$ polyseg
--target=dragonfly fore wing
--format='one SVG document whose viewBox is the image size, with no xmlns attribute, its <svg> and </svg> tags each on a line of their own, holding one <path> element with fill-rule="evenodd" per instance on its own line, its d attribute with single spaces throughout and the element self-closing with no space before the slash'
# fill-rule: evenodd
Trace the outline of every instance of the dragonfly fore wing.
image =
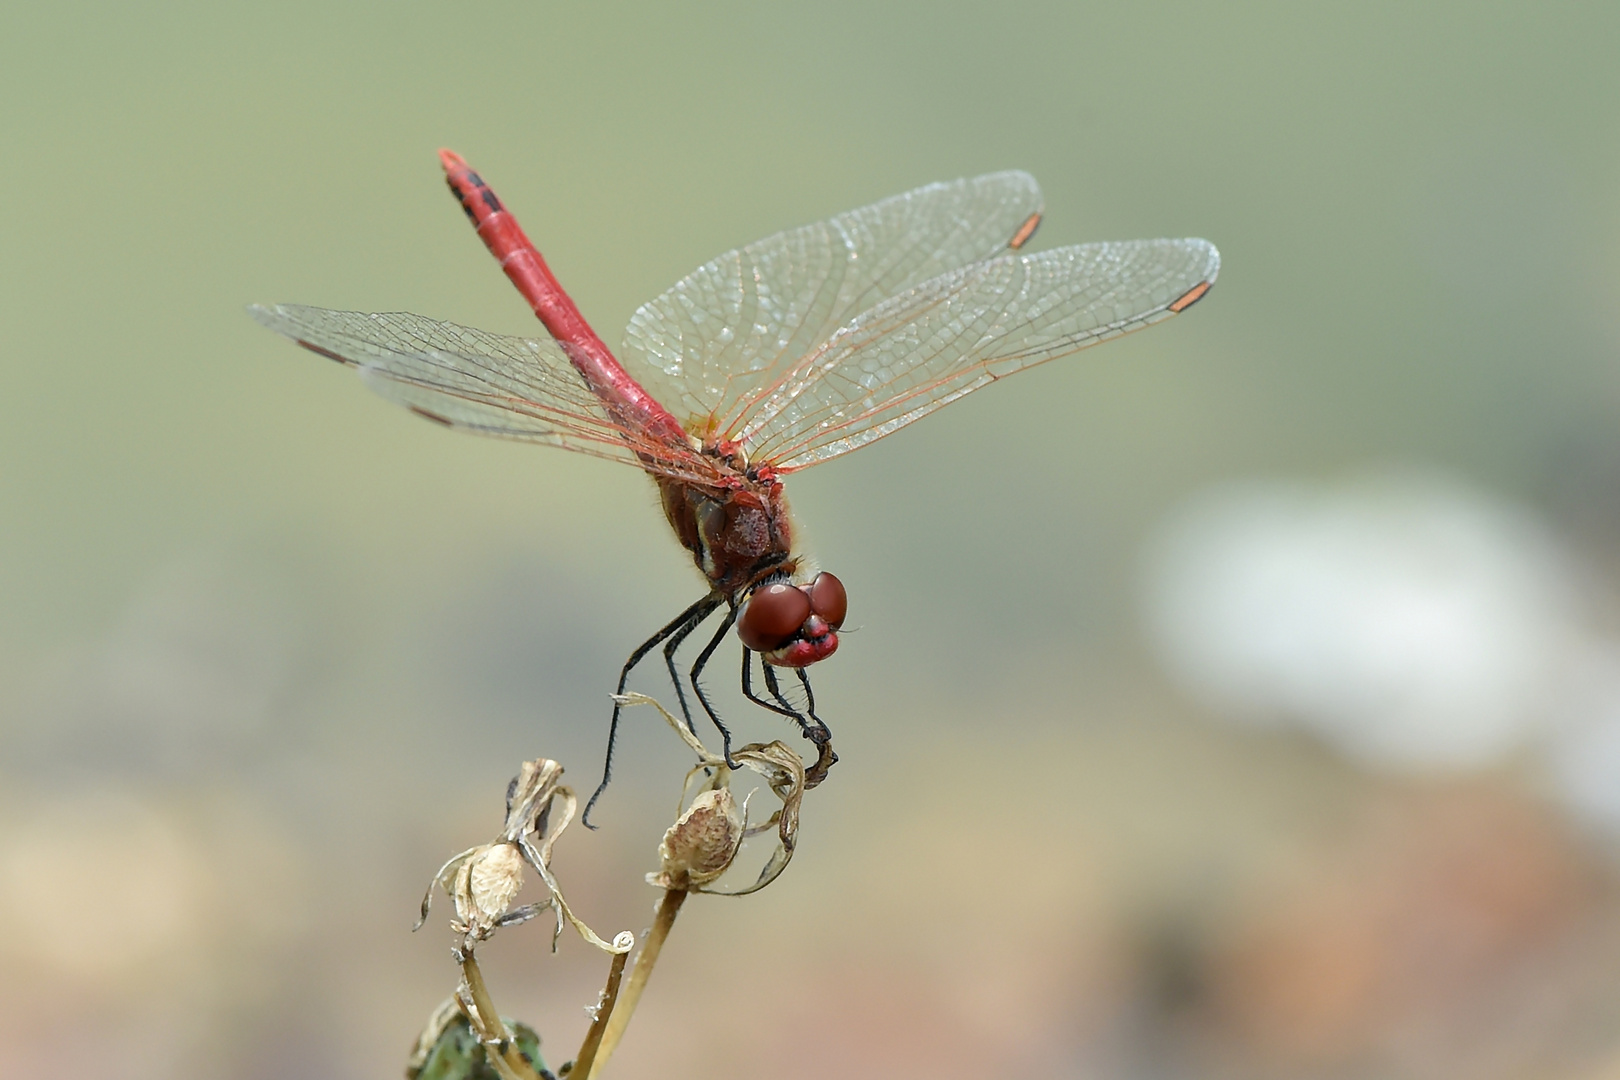
<svg viewBox="0 0 1620 1080">
<path fill-rule="evenodd" d="M 1188 239 L 1085 244 L 1028 255 L 1005 255 L 948 273 L 861 313 L 823 345 L 805 356 L 753 402 L 739 433 L 751 456 L 787 472 L 837 456 L 885 435 L 998 378 L 1160 321 L 1190 306 L 1216 280 L 1220 255 L 1208 241 Z"/>
<path fill-rule="evenodd" d="M 411 314 L 347 312 L 295 305 L 249 308 L 257 321 L 319 354 L 356 368 L 366 384 L 380 395 L 438 423 L 487 435 L 550 445 L 620 461 L 686 479 L 704 479 L 687 471 L 684 462 L 670 458 L 667 447 L 615 423 L 571 364 L 564 348 L 553 340 L 509 337 Z"/>
<path fill-rule="evenodd" d="M 676 415 L 720 434 L 728 433 L 740 417 L 743 406 L 804 353 L 816 347 L 862 311 L 921 282 L 1023 244 L 1038 221 L 1042 198 L 1033 177 L 1021 172 L 1003 172 L 920 188 L 812 225 L 780 233 L 717 257 L 638 310 L 627 327 L 621 357 L 634 377 Z"/>
</svg>

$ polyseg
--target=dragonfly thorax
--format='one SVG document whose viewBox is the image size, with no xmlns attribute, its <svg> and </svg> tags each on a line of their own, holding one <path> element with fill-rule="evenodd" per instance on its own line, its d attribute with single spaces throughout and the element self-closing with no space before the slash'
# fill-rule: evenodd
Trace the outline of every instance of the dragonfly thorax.
<svg viewBox="0 0 1620 1080">
<path fill-rule="evenodd" d="M 766 469 L 726 473 L 724 486 L 701 486 L 665 477 L 656 478 L 668 522 L 701 571 L 736 610 L 739 637 L 768 663 L 789 667 L 804 667 L 830 656 L 837 648 L 837 630 L 845 614 L 844 588 L 832 574 L 820 573 L 805 583 L 793 582 L 801 563 L 792 553 L 792 523 L 782 486 Z"/>
<path fill-rule="evenodd" d="M 713 587 L 735 604 L 746 588 L 780 570 L 790 561 L 792 549 L 792 527 L 787 503 L 779 481 L 758 479 L 745 472 L 727 472 L 725 486 L 701 486 L 670 478 L 656 477 L 666 518 L 679 539 Z"/>
</svg>

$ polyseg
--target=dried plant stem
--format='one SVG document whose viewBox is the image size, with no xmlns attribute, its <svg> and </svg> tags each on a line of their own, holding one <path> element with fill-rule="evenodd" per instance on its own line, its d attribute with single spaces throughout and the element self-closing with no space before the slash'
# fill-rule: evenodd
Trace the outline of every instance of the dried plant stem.
<svg viewBox="0 0 1620 1080">
<path fill-rule="evenodd" d="M 463 977 L 477 1015 L 472 1019 L 485 1048 L 487 1060 L 503 1080 L 540 1080 L 539 1076 L 523 1057 L 494 1006 L 473 954 L 469 951 L 462 956 Z"/>
<path fill-rule="evenodd" d="M 658 908 L 654 922 L 643 944 L 628 983 L 608 1018 L 593 1065 L 593 1072 L 599 1074 L 618 1045 L 637 1005 L 666 938 L 687 895 L 683 889 L 667 889 Z M 571 1080 L 594 1080 L 594 1075 L 582 1074 L 576 1069 Z"/>
<path fill-rule="evenodd" d="M 589 1078 L 600 1045 L 609 1022 L 614 1013 L 628 952 L 613 954 L 606 985 L 594 1019 L 574 1063 L 571 1074 L 581 1078 Z"/>
</svg>

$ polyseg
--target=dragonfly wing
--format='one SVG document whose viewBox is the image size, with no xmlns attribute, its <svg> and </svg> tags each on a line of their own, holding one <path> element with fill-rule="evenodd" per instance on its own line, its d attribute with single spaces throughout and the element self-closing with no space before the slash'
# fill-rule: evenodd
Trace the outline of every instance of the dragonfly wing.
<svg viewBox="0 0 1620 1080">
<path fill-rule="evenodd" d="M 1185 239 L 1099 243 L 1065 247 L 1030 255 L 1007 254 L 950 272 L 863 312 L 788 369 L 750 403 L 737 436 L 754 460 L 768 462 L 784 472 L 807 467 L 875 440 L 998 378 L 1160 321 L 1192 305 L 1216 279 L 1220 254 L 1207 240 Z"/>
<path fill-rule="evenodd" d="M 314 352 L 356 368 L 368 386 L 381 395 L 443 425 L 487 435 L 540 443 L 634 464 L 651 471 L 700 482 L 714 477 L 697 455 L 676 454 L 669 446 L 615 423 L 570 362 L 564 347 L 552 340 L 509 337 L 407 313 L 360 313 L 295 305 L 251 306 L 250 313 L 262 324 Z"/>
<path fill-rule="evenodd" d="M 859 313 L 889 297 L 946 272 L 1022 245 L 1037 224 L 1042 203 L 1039 188 L 1028 173 L 1012 171 L 926 186 L 817 223 L 771 236 L 712 260 L 636 311 L 626 330 L 621 356 L 631 375 L 680 418 L 710 433 L 728 433 L 740 417 L 743 404 Z"/>
</svg>

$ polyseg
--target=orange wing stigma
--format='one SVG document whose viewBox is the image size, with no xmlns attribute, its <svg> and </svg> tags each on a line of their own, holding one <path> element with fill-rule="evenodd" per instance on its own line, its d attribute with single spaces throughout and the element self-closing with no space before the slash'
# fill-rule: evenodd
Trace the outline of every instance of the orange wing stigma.
<svg viewBox="0 0 1620 1080">
<path fill-rule="evenodd" d="M 1032 237 L 1043 219 L 1041 213 L 1037 212 L 1029 216 L 1019 228 L 1009 242 L 1008 246 L 1013 249 L 1018 249 Z"/>
<path fill-rule="evenodd" d="M 1173 313 L 1180 313 L 1203 297 L 1211 287 L 1211 282 L 1205 281 L 1195 286 L 1169 305 L 1168 310 Z"/>
</svg>

